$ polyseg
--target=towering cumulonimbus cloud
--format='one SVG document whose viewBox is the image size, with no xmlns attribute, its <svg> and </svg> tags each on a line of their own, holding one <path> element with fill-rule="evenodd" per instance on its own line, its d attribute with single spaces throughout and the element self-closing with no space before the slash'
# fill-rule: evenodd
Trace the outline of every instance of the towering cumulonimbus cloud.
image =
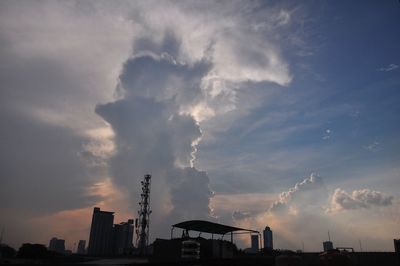
<svg viewBox="0 0 400 266">
<path fill-rule="evenodd" d="M 136 208 L 140 193 L 139 181 L 145 173 L 153 174 L 152 193 L 151 199 L 153 211 L 158 213 L 152 220 L 153 227 L 164 228 L 181 219 L 211 218 L 212 214 L 209 203 L 213 193 L 209 186 L 209 178 L 206 172 L 195 169 L 195 163 L 197 147 L 204 135 L 209 136 L 225 123 L 223 117 L 229 113 L 232 121 L 238 114 L 232 112 L 244 113 L 258 104 L 245 102 L 237 96 L 239 90 L 247 89 L 250 82 L 270 82 L 285 86 L 290 83 L 291 77 L 287 63 L 281 57 L 279 46 L 264 38 L 264 32 L 273 34 L 274 30 L 265 27 L 254 29 L 247 21 L 247 14 L 239 2 L 228 6 L 215 3 L 204 4 L 191 2 L 185 4 L 173 3 L 164 5 L 143 3 L 136 4 L 133 13 L 127 14 L 136 30 L 133 36 L 133 48 L 131 57 L 124 63 L 116 88 L 116 100 L 96 105 L 96 113 L 105 120 L 113 131 L 114 150 L 112 155 L 108 160 L 108 167 L 113 183 L 130 196 L 131 209 Z M 271 16 L 272 21 L 282 21 L 279 17 Z M 166 230 L 159 229 L 158 235 L 162 235 Z M 251 5 L 247 8 L 257 9 L 257 5 Z M 219 10 L 224 10 L 225 14 L 222 18 Z M 265 9 L 266 13 L 275 14 L 269 9 Z M 250 37 L 254 43 L 248 43 Z M 250 24 L 257 23 L 251 19 Z M 262 16 L 254 20 L 266 18 Z"/>
<path fill-rule="evenodd" d="M 209 64 L 202 61 L 191 66 L 176 62 L 171 55 L 164 53 L 160 55 L 146 53 L 130 58 L 124 65 L 117 88 L 121 95 L 120 99 L 113 102 L 97 105 L 96 111 L 111 127 L 114 131 L 115 151 L 109 162 L 110 173 L 114 181 L 122 190 L 130 191 L 131 208 L 135 208 L 140 194 L 140 180 L 144 174 L 149 173 L 153 175 L 151 201 L 152 208 L 157 214 L 152 221 L 153 226 L 158 234 L 166 233 L 164 229 L 172 223 L 184 219 L 206 218 L 210 216 L 209 200 L 212 195 L 209 185 L 209 179 L 206 172 L 197 170 L 192 165 L 194 147 L 201 136 L 200 127 L 192 116 L 181 112 L 182 105 L 195 100 L 200 93 L 200 85 L 202 77 L 208 72 Z"/>
</svg>

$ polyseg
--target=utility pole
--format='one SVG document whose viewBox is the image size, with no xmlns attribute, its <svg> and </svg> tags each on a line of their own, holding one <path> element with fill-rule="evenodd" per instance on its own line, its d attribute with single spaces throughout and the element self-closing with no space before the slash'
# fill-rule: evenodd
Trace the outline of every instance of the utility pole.
<svg viewBox="0 0 400 266">
<path fill-rule="evenodd" d="M 143 181 L 141 181 L 142 189 L 141 198 L 141 202 L 139 203 L 140 209 L 138 212 L 139 216 L 139 223 L 137 233 L 138 234 L 137 239 L 137 246 L 141 255 L 146 255 L 146 249 L 148 245 L 149 237 L 149 232 L 150 216 L 151 212 L 150 207 L 150 191 L 151 179 L 151 175 L 148 174 L 144 176 Z"/>
</svg>

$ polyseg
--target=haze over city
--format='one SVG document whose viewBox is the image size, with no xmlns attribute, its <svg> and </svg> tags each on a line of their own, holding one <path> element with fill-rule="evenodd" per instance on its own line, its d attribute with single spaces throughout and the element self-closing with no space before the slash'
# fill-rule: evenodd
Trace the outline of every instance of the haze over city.
<svg viewBox="0 0 400 266">
<path fill-rule="evenodd" d="M 334 245 L 358 248 L 362 244 L 364 251 L 393 251 L 393 239 L 400 237 L 400 2 L 389 1 L 0 1 L 0 118 L 0 230 L 4 229 L 3 242 L 17 248 L 26 242 L 48 244 L 52 236 L 65 239 L 68 250 L 81 239 L 88 240 L 93 207 L 115 212 L 115 223 L 137 218 L 141 191 L 140 182 L 145 174 L 152 174 L 150 241 L 169 237 L 171 225 L 186 220 L 199 219 L 262 231 L 267 225 L 274 231 L 274 247 L 282 249 L 320 251 L 329 231 Z M 250 238 L 237 238 L 238 247 L 249 247 Z"/>
</svg>

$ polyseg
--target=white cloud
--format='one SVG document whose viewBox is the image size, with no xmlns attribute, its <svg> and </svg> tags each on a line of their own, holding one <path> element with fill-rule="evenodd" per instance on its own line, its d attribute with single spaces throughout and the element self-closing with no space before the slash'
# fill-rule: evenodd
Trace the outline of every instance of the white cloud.
<svg viewBox="0 0 400 266">
<path fill-rule="evenodd" d="M 372 152 L 376 152 L 381 150 L 382 149 L 381 147 L 381 143 L 377 141 L 375 141 L 366 146 L 364 146 L 365 149 Z"/>
<path fill-rule="evenodd" d="M 300 183 L 296 183 L 294 187 L 291 188 L 287 191 L 281 192 L 279 195 L 279 200 L 275 201 L 271 206 L 269 210 L 270 211 L 274 212 L 275 211 L 279 211 L 288 208 L 290 204 L 294 203 L 299 198 L 299 194 L 303 193 L 305 191 L 310 190 L 317 189 L 321 188 L 323 184 L 321 179 L 317 174 L 313 173 L 309 177 L 305 179 L 301 182 Z"/>
<path fill-rule="evenodd" d="M 329 211 L 333 212 L 337 211 L 350 210 L 358 209 L 369 208 L 376 206 L 388 206 L 392 204 L 393 196 L 389 196 L 385 195 L 381 192 L 368 189 L 354 190 L 350 193 L 348 193 L 344 190 L 340 188 L 336 188 L 334 192 L 331 199 L 331 205 L 328 210 Z"/>
<path fill-rule="evenodd" d="M 394 63 L 390 64 L 385 67 L 381 67 L 376 70 L 382 72 L 387 72 L 392 71 L 400 67 L 396 64 L 392 64 Z"/>
<path fill-rule="evenodd" d="M 330 139 L 332 131 L 331 129 L 327 129 L 327 131 L 326 129 L 322 138 L 324 140 Z"/>
</svg>

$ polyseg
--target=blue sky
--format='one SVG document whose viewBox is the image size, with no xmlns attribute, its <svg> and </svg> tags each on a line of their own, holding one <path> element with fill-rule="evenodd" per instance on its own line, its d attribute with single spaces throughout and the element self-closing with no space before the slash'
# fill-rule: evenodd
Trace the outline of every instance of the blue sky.
<svg viewBox="0 0 400 266">
<path fill-rule="evenodd" d="M 234 159 L 247 154 L 253 160 L 262 160 L 283 152 L 289 153 L 287 160 L 304 161 L 310 156 L 309 160 L 301 164 L 300 169 L 294 165 L 295 169 L 286 173 L 279 171 L 278 176 L 288 174 L 291 181 L 297 170 L 301 177 L 314 170 L 335 179 L 330 182 L 337 183 L 349 178 L 356 172 L 364 171 L 367 173 L 378 168 L 387 169 L 396 168 L 399 157 L 398 139 L 399 125 L 399 71 L 396 64 L 399 60 L 397 49 L 399 30 L 394 26 L 398 20 L 397 3 L 339 3 L 327 3 L 309 7 L 315 16 L 303 25 L 305 48 L 310 54 L 306 56 L 298 55 L 298 49 L 293 51 L 293 47 L 284 47 L 293 77 L 291 84 L 286 87 L 275 87 L 268 84 L 257 84 L 255 89 L 264 90 L 271 94 L 272 101 L 258 107 L 226 132 L 222 132 L 219 144 L 204 145 L 200 144 L 199 154 L 210 152 L 224 158 L 234 155 Z M 259 169 L 260 177 L 269 175 L 268 169 Z"/>
<path fill-rule="evenodd" d="M 154 177 L 152 185 L 152 238 L 168 237 L 170 225 L 186 219 L 204 219 L 261 230 L 268 224 L 274 232 L 276 249 L 299 249 L 306 238 L 305 250 L 319 251 L 329 229 L 335 245 L 356 247 L 361 240 L 371 250 L 393 250 L 392 238 L 399 238 L 400 208 L 400 138 L 400 58 L 399 1 L 386 1 L 190 1 L 184 2 L 132 1 L 3 1 L 0 5 L 0 59 L 5 63 L 0 69 L 1 114 L 3 125 L 0 157 L 5 164 L 0 174 L 1 187 L 0 224 L 6 229 L 5 241 L 17 247 L 24 241 L 46 243 L 52 237 L 65 238 L 69 246 L 80 239 L 87 239 L 92 208 L 96 206 L 116 212 L 116 223 L 135 216 L 140 192 L 139 183 L 143 175 L 150 172 Z M 241 247 L 248 245 L 250 239 L 237 239 Z"/>
</svg>

